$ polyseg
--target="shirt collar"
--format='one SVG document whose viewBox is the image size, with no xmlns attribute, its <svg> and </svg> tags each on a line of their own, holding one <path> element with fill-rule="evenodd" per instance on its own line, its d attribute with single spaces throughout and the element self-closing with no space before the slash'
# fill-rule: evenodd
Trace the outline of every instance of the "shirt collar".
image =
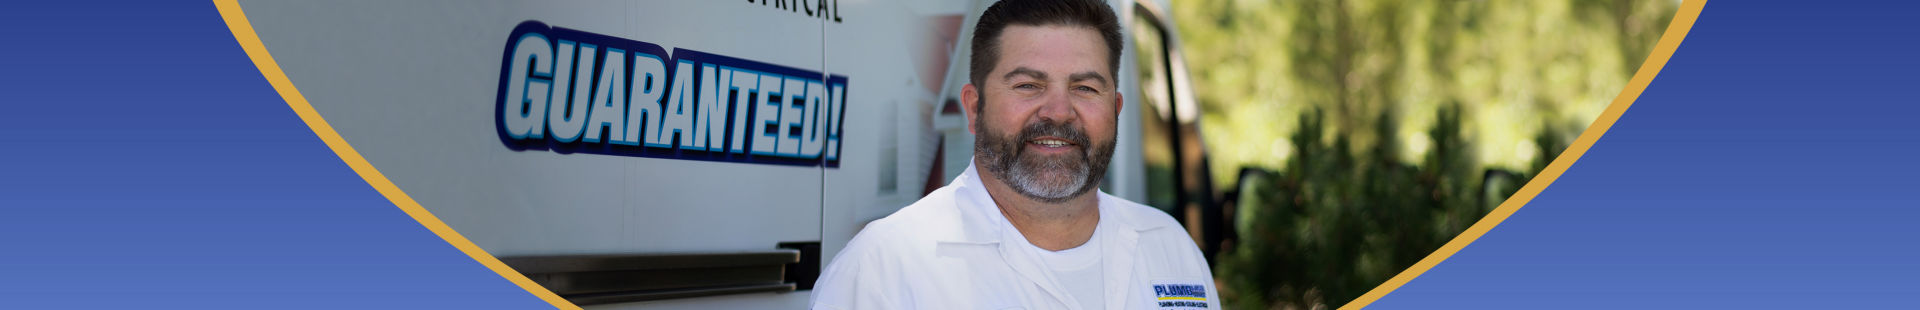
<svg viewBox="0 0 1920 310">
<path fill-rule="evenodd" d="M 958 187 L 955 192 L 955 202 L 965 224 L 964 233 L 956 240 L 951 241 L 971 243 L 997 243 L 1002 241 L 1003 233 L 1018 233 L 1014 232 L 1003 232 L 1001 227 L 1012 227 L 1004 224 L 1008 221 L 1000 211 L 984 185 L 971 157 L 967 169 L 949 185 Z M 1097 195 L 1098 207 L 1103 224 L 1111 224 L 1114 231 L 1136 232 L 1160 228 L 1164 225 L 1138 225 L 1144 221 L 1135 220 L 1125 212 L 1115 209 L 1120 203 L 1117 198 L 1096 189 L 1093 194 Z"/>
</svg>

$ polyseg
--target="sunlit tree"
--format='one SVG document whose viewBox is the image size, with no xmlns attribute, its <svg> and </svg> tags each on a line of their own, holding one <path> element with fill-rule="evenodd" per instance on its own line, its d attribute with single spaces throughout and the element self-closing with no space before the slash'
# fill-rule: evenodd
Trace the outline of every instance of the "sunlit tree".
<svg viewBox="0 0 1920 310">
<path fill-rule="evenodd" d="M 1271 172 L 1248 181 L 1233 212 L 1236 236 L 1217 259 L 1216 271 L 1228 305 L 1238 308 L 1316 308 L 1342 305 L 1420 260 L 1487 213 L 1561 152 L 1621 91 L 1664 30 L 1679 4 L 1671 0 L 1298 1 L 1182 0 L 1173 9 L 1203 114 L 1203 128 L 1219 186 L 1232 187 L 1242 167 L 1264 168 Z"/>
</svg>

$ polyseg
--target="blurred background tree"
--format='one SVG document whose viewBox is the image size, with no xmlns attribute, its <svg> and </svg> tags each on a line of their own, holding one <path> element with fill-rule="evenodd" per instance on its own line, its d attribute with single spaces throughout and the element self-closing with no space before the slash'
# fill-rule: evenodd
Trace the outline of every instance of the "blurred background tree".
<svg viewBox="0 0 1920 310">
<path fill-rule="evenodd" d="M 1216 276 L 1222 283 L 1222 298 L 1231 308 L 1322 308 L 1343 305 L 1420 260 L 1496 207 L 1569 145 L 1620 92 L 1655 44 L 1679 6 L 1675 0 L 1482 0 L 1478 1 L 1180 0 L 1172 5 L 1202 111 L 1202 126 L 1219 188 L 1233 188 L 1237 176 L 1248 176 L 1233 212 L 1235 236 L 1216 258 Z"/>
</svg>

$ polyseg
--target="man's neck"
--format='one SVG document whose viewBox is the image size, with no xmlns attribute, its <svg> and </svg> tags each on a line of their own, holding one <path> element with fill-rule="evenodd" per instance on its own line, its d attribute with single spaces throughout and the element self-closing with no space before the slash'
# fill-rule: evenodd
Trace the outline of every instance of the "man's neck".
<svg viewBox="0 0 1920 310">
<path fill-rule="evenodd" d="M 1002 214 L 1021 234 L 1028 241 L 1038 247 L 1051 251 L 1058 251 L 1079 247 L 1091 239 L 1099 221 L 1098 196 L 1092 190 L 1059 204 L 1050 204 L 1034 200 L 1018 193 L 990 172 L 983 169 L 975 169 L 990 196 Z"/>
</svg>

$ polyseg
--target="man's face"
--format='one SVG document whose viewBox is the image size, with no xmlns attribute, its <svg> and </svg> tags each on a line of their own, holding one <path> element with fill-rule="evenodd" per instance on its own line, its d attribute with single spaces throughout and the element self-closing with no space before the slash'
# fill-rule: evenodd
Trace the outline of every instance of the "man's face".
<svg viewBox="0 0 1920 310">
<path fill-rule="evenodd" d="M 979 85 L 968 85 L 963 91 L 963 100 L 973 112 L 970 127 L 977 136 L 975 151 L 980 163 L 1000 181 L 1027 198 L 1048 203 L 1060 203 L 1082 195 L 1097 187 L 1105 173 L 1114 149 L 1117 117 L 1122 102 L 1113 75 L 1109 70 L 1106 45 L 1098 32 L 1089 27 L 1009 25 L 1002 33 L 998 63 Z"/>
</svg>

